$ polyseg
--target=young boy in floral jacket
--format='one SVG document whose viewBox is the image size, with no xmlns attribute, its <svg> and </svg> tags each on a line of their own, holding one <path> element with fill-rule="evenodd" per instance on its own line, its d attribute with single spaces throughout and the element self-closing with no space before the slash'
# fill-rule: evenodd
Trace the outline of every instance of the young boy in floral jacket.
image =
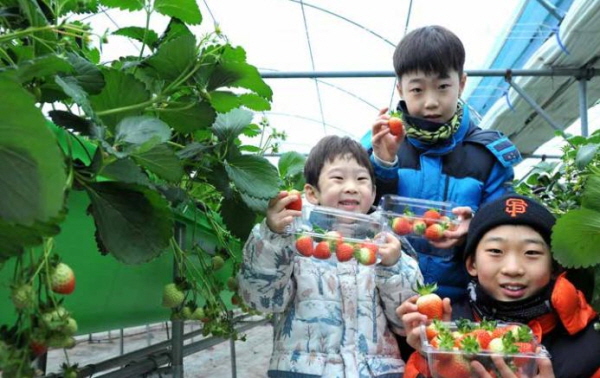
<svg viewBox="0 0 600 378">
<path fill-rule="evenodd" d="M 402 333 L 403 326 L 394 311 L 400 303 L 414 294 L 413 288 L 422 278 L 416 261 L 402 252 L 400 241 L 391 234 L 385 234 L 385 241 L 379 248 L 380 262 L 373 266 L 360 265 L 355 259 L 340 263 L 334 258 L 323 260 L 300 255 L 295 246 L 295 236 L 284 233 L 287 227 L 302 212 L 285 208 L 299 197 L 284 191 L 269 202 L 266 219 L 255 227 L 245 245 L 243 264 L 238 277 L 241 295 L 247 305 L 262 312 L 280 314 L 275 325 L 274 345 L 268 373 L 268 377 L 325 377 L 329 378 L 398 377 L 405 369 L 393 332 Z M 375 198 L 374 175 L 366 150 L 357 142 L 347 137 L 329 136 L 322 139 L 311 151 L 307 159 L 304 171 L 306 182 L 304 193 L 306 200 L 312 204 L 365 214 L 370 210 Z"/>
<path fill-rule="evenodd" d="M 464 255 L 465 266 L 472 278 L 468 299 L 451 304 L 448 298 L 444 299 L 445 319 L 459 319 L 464 318 L 478 321 L 486 319 L 527 324 L 550 355 L 552 359 L 538 358 L 539 378 L 600 378 L 600 332 L 594 329 L 599 320 L 597 314 L 587 302 L 584 296 L 569 280 L 566 274 L 551 257 L 551 232 L 556 219 L 544 206 L 530 198 L 510 193 L 482 207 L 470 223 Z M 408 343 L 416 349 L 408 361 L 404 378 L 429 377 L 429 372 L 424 358 L 420 353 L 419 325 L 428 320 L 416 310 L 416 296 L 399 306 L 398 313 L 406 325 Z M 516 377 L 508 365 L 499 358 L 496 363 L 502 378 Z M 474 376 L 491 378 L 480 363 L 472 362 L 471 366 Z"/>
</svg>

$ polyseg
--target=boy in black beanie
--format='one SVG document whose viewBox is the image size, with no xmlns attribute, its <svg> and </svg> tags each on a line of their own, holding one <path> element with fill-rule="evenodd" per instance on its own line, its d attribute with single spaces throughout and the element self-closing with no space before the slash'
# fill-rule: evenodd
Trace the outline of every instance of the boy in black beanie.
<svg viewBox="0 0 600 378">
<path fill-rule="evenodd" d="M 566 378 L 585 377 L 600 378 L 600 332 L 593 330 L 598 315 L 587 302 L 583 294 L 572 284 L 551 255 L 551 235 L 555 220 L 554 216 L 541 204 L 530 198 L 515 194 L 508 194 L 482 207 L 471 220 L 463 257 L 466 268 L 472 278 L 468 299 L 450 304 L 449 298 L 444 298 L 444 316 L 445 320 L 466 318 L 480 322 L 482 318 L 527 324 L 551 355 L 551 359 L 538 359 L 539 377 L 555 377 Z M 429 373 L 420 353 L 419 325 L 427 321 L 426 317 L 416 311 L 416 296 L 402 303 L 397 311 L 406 326 L 408 343 L 417 350 L 408 360 L 404 378 L 428 377 Z M 479 363 L 472 362 L 471 367 L 476 376 L 484 378 L 491 377 Z M 497 363 L 503 378 L 514 377 L 513 373 L 500 358 Z"/>
</svg>

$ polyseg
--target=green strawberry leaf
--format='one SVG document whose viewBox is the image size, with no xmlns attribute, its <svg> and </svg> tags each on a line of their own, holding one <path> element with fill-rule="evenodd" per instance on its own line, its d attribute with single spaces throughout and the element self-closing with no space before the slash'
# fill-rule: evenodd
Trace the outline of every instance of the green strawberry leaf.
<svg viewBox="0 0 600 378">
<path fill-rule="evenodd" d="M 247 126 L 252 122 L 253 114 L 247 110 L 239 109 L 235 109 L 225 114 L 218 114 L 217 118 L 212 128 L 213 131 L 219 140 L 224 141 L 232 140 L 240 135 Z"/>
<path fill-rule="evenodd" d="M 99 182 L 86 185 L 86 190 L 91 201 L 89 210 L 94 219 L 97 241 L 100 251 L 111 253 L 118 260 L 127 264 L 139 264 L 150 261 L 160 255 L 169 245 L 169 241 L 173 234 L 173 221 L 168 202 L 158 193 L 143 186 L 114 182 Z"/>
<path fill-rule="evenodd" d="M 158 36 L 156 32 L 150 29 L 146 29 L 141 27 L 129 26 L 131 27 L 127 27 L 121 28 L 112 33 L 112 34 L 126 37 L 131 38 L 140 42 L 152 48 L 158 40 Z"/>
<path fill-rule="evenodd" d="M 581 170 L 585 169 L 588 164 L 593 160 L 600 146 L 599 144 L 587 144 L 582 146 L 578 149 L 577 154 L 575 161 L 576 167 Z"/>
<path fill-rule="evenodd" d="M 572 210 L 557 220 L 556 224 L 553 228 L 552 239 L 552 248 L 554 258 L 562 265 L 569 268 L 587 267 L 600 264 L 600 254 L 597 253 L 597 246 L 600 245 L 600 212 L 584 208 Z"/>
<path fill-rule="evenodd" d="M 154 5 L 155 10 L 166 16 L 177 18 L 190 25 L 196 25 L 202 23 L 202 16 L 196 1 L 192 0 L 155 0 Z"/>
<path fill-rule="evenodd" d="M 55 75 L 59 73 L 71 73 L 74 69 L 72 65 L 64 58 L 56 55 L 46 55 L 31 60 L 20 62 L 17 71 L 17 76 L 21 82 L 27 82 L 35 78 L 42 78 Z"/>
<path fill-rule="evenodd" d="M 46 125 L 46 120 L 34 103 L 32 96 L 19 85 L 21 84 L 0 74 L 0 113 L 2 117 L 0 124 L 0 191 L 0 218 L 7 222 L 29 227 L 38 222 L 47 222 L 58 216 L 64 206 L 64 189 L 67 181 L 64 159 L 55 136 Z"/>
<path fill-rule="evenodd" d="M 600 175 L 592 175 L 588 177 L 586 182 L 582 200 L 582 207 L 583 207 L 600 212 Z"/>
<path fill-rule="evenodd" d="M 147 65 L 152 68 L 158 77 L 169 81 L 173 81 L 191 69 L 196 60 L 196 38 L 191 34 L 185 34 L 169 40 L 160 45 L 154 55 L 150 56 L 146 61 Z"/>
<path fill-rule="evenodd" d="M 167 142 L 171 136 L 171 130 L 167 124 L 156 118 L 148 116 L 137 116 L 135 117 L 129 117 L 124 119 L 117 125 L 116 129 L 115 144 L 129 144 L 137 146 L 135 147 L 143 146 L 146 151 L 159 144 Z"/>
<path fill-rule="evenodd" d="M 181 98 L 177 103 L 169 103 L 169 105 L 158 112 L 158 116 L 171 127 L 178 132 L 186 134 L 202 129 L 206 129 L 212 126 L 216 119 L 217 115 L 214 108 L 208 102 L 202 101 L 192 97 Z"/>
<path fill-rule="evenodd" d="M 148 151 L 138 154 L 134 154 L 132 155 L 135 161 L 142 166 L 155 174 L 161 178 L 171 182 L 178 182 L 183 177 L 184 172 L 181 160 L 177 156 L 165 143 L 157 145 Z"/>
<path fill-rule="evenodd" d="M 118 8 L 122 10 L 127 10 L 131 11 L 142 10 L 144 6 L 144 0 L 99 0 L 102 5 L 113 8 Z"/>
<path fill-rule="evenodd" d="M 229 178 L 235 185 L 239 191 L 256 198 L 269 199 L 274 197 L 278 191 L 278 174 L 276 168 L 264 157 L 253 155 L 241 155 L 225 160 L 225 169 Z"/>
<path fill-rule="evenodd" d="M 246 203 L 254 201 L 247 198 L 243 198 L 243 201 L 239 196 L 227 197 L 222 203 L 220 211 L 223 217 L 223 220 L 227 227 L 234 235 L 244 241 L 248 236 L 256 220 L 256 215 Z"/>
<path fill-rule="evenodd" d="M 140 105 L 146 103 L 150 98 L 150 94 L 143 83 L 137 79 L 132 75 L 116 69 L 108 68 L 104 68 L 103 73 L 106 84 L 100 94 L 94 96 L 90 96 L 91 105 L 108 128 L 113 131 L 118 123 L 123 119 L 128 117 L 141 115 L 144 107 Z M 119 112 L 115 112 L 118 108 Z"/>
</svg>

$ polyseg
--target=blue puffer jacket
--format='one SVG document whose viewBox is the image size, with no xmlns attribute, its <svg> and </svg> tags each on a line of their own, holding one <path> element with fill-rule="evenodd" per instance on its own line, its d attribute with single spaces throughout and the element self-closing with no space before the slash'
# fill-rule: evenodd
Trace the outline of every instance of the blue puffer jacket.
<svg viewBox="0 0 600 378">
<path fill-rule="evenodd" d="M 500 196 L 512 188 L 512 181 L 514 177 L 513 165 L 522 160 L 517 148 L 499 131 L 483 130 L 473 124 L 469 116 L 469 110 L 466 105 L 463 110 L 463 118 L 459 128 L 452 138 L 434 145 L 428 145 L 412 138 L 405 138 L 398 151 L 398 166 L 384 167 L 371 155 L 375 171 L 378 196 L 385 194 L 397 194 L 401 196 L 436 201 L 448 201 L 458 206 L 470 206 L 475 212 L 483 204 Z M 469 278 L 460 256 L 462 247 L 451 249 L 436 249 L 423 238 L 408 238 L 419 255 L 419 263 L 425 282 L 438 282 L 438 294 L 456 300 L 465 295 Z"/>
</svg>

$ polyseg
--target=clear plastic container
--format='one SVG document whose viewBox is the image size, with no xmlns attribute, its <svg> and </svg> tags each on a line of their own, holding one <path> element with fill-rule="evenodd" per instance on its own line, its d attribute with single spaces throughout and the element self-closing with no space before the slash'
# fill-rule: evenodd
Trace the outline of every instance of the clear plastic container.
<svg viewBox="0 0 600 378">
<path fill-rule="evenodd" d="M 456 322 L 441 322 L 451 336 L 443 336 L 445 332 L 436 333 L 423 324 L 420 328 L 420 334 L 423 352 L 426 354 L 431 377 L 438 378 L 470 377 L 472 372 L 471 361 L 479 361 L 492 376 L 501 376 L 491 357 L 499 354 L 517 377 L 533 377 L 537 372 L 537 359 L 550 357 L 549 353 L 538 342 L 528 326 L 520 323 L 504 323 L 498 322 L 494 330 L 488 332 L 489 338 L 485 336 L 477 336 L 473 331 L 461 333 Z M 481 323 L 469 322 L 476 329 L 482 329 Z M 474 342 L 479 346 L 473 349 Z M 472 340 L 466 342 L 467 336 Z"/>
<path fill-rule="evenodd" d="M 383 221 L 392 232 L 399 236 L 416 236 L 425 238 L 432 241 L 442 240 L 444 230 L 454 230 L 458 227 L 459 219 L 450 211 L 456 206 L 450 202 L 443 202 L 433 201 L 404 197 L 393 195 L 385 195 L 380 199 L 379 208 Z"/>
<path fill-rule="evenodd" d="M 385 227 L 380 218 L 360 213 L 348 212 L 333 208 L 310 205 L 305 205 L 302 209 L 302 216 L 296 218 L 287 231 L 296 235 L 296 248 L 302 256 L 324 259 L 335 257 L 342 262 L 354 259 L 365 265 L 375 264 L 378 260 L 378 251 L 380 244 L 385 240 L 381 234 Z"/>
</svg>

